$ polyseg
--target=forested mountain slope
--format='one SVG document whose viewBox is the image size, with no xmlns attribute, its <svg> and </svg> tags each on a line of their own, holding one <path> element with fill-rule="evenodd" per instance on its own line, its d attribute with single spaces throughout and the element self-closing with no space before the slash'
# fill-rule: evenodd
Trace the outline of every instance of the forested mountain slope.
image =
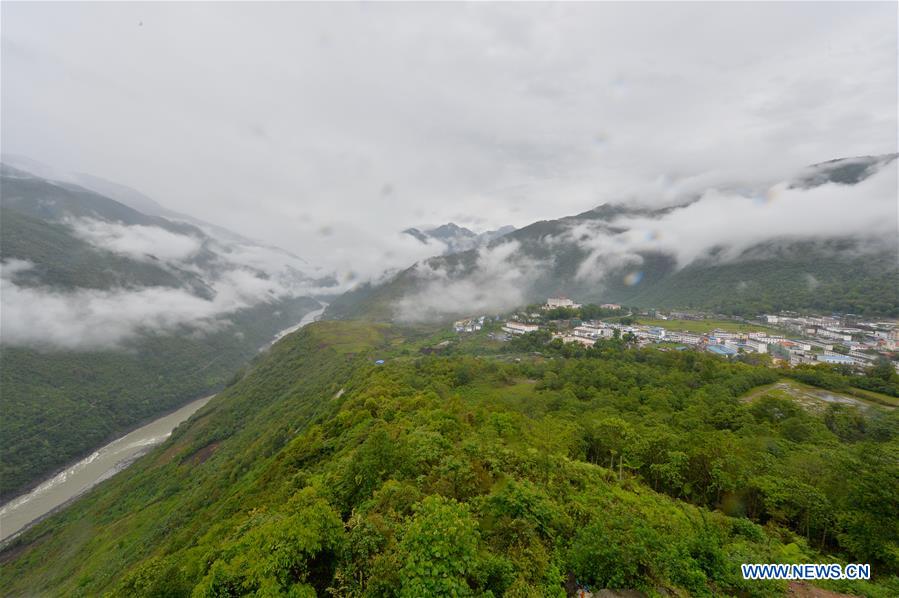
<svg viewBox="0 0 899 598">
<path fill-rule="evenodd" d="M 630 349 L 613 340 L 589 350 L 543 344 L 537 335 L 499 347 L 484 339 L 454 348 L 444 355 L 420 355 L 441 336 L 387 326 L 354 322 L 318 322 L 278 342 L 242 379 L 215 398 L 157 449 L 62 512 L 35 526 L 3 549 L 1 581 L 7 595 L 216 596 L 258 595 L 423 596 L 429 595 L 564 596 L 575 580 L 591 586 L 698 596 L 781 596 L 787 583 L 741 580 L 740 562 L 871 562 L 874 582 L 826 582 L 827 587 L 868 596 L 894 596 L 899 590 L 899 485 L 899 443 L 896 410 L 834 406 L 811 412 L 775 395 L 746 393 L 787 373 L 703 354 Z M 817 379 L 828 384 L 852 383 L 836 371 L 824 368 Z"/>
<path fill-rule="evenodd" d="M 273 249 L 214 236 L 191 224 L 143 213 L 107 197 L 72 184 L 50 181 L 2 164 L 0 176 L 0 259 L 2 263 L 2 337 L 0 341 L 0 453 L 0 496 L 8 499 L 56 470 L 145 421 L 222 387 L 227 380 L 279 331 L 294 324 L 319 305 L 305 290 L 321 286 L 320 273 L 298 258 Z"/>
<path fill-rule="evenodd" d="M 360 286 L 332 303 L 328 313 L 335 318 L 369 317 L 378 320 L 423 320 L 504 311 L 515 305 L 537 302 L 560 292 L 583 302 L 613 302 L 643 307 L 694 308 L 730 314 L 753 315 L 768 311 L 803 309 L 893 316 L 899 314 L 899 237 L 894 226 L 852 226 L 852 213 L 871 212 L 865 222 L 896 222 L 895 155 L 838 160 L 810 167 L 791 180 L 765 190 L 715 189 L 670 206 L 657 208 L 611 203 L 574 216 L 537 222 L 512 232 L 482 248 L 429 259 L 402 272 L 382 284 Z M 826 203 L 833 223 L 821 224 L 816 209 Z"/>
</svg>

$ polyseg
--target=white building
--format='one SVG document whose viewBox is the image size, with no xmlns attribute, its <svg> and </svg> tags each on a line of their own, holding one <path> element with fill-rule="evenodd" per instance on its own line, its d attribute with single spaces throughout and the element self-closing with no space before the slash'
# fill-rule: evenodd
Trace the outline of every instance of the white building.
<svg viewBox="0 0 899 598">
<path fill-rule="evenodd" d="M 723 331 L 718 329 L 713 330 L 709 336 L 713 337 L 719 340 L 732 340 L 741 338 L 741 334 Z"/>
<path fill-rule="evenodd" d="M 559 296 L 561 297 L 552 297 L 547 299 L 546 309 L 551 309 L 560 307 L 569 308 L 579 308 L 582 306 L 574 302 L 569 298 Z"/>
<path fill-rule="evenodd" d="M 872 363 L 878 358 L 878 355 L 874 355 L 866 353 L 859 351 L 850 351 L 850 356 L 854 358 L 857 362 Z"/>
<path fill-rule="evenodd" d="M 808 341 L 808 343 L 813 349 L 816 348 L 825 351 L 833 351 L 833 343 L 826 342 L 822 341 Z"/>
<path fill-rule="evenodd" d="M 569 335 L 558 335 L 554 338 L 560 338 L 565 344 L 572 343 L 578 343 L 583 345 L 589 347 L 593 346 L 597 339 L 588 338 L 579 336 Z"/>
<path fill-rule="evenodd" d="M 571 335 L 582 338 L 595 340 L 601 338 L 611 338 L 614 333 L 612 328 L 586 325 L 582 325 L 573 329 Z"/>
<path fill-rule="evenodd" d="M 527 324 L 513 321 L 509 321 L 504 324 L 502 329 L 506 332 L 519 335 L 539 330 L 539 326 L 532 324 Z"/>
<path fill-rule="evenodd" d="M 454 323 L 454 330 L 458 333 L 469 333 L 479 331 L 483 328 L 483 317 L 479 319 L 471 319 L 461 320 Z"/>
<path fill-rule="evenodd" d="M 757 338 L 751 338 L 746 341 L 746 346 L 751 349 L 757 353 L 767 353 L 768 347 L 768 343 L 764 340 Z"/>
<path fill-rule="evenodd" d="M 700 335 L 696 334 L 672 331 L 668 331 L 666 335 L 666 339 L 672 342 L 683 343 L 689 345 L 699 345 L 702 339 Z"/>
<path fill-rule="evenodd" d="M 637 329 L 634 333 L 639 339 L 646 339 L 655 342 L 660 342 L 666 339 L 666 331 L 664 328 L 656 327 L 645 328 Z"/>
<path fill-rule="evenodd" d="M 819 337 L 837 340 L 842 341 L 851 341 L 852 339 L 851 334 L 847 334 L 841 331 L 828 329 L 820 329 L 816 332 Z"/>
</svg>

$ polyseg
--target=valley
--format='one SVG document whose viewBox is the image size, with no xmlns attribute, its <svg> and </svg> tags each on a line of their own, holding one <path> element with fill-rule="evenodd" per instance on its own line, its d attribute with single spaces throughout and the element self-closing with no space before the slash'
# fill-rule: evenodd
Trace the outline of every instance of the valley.
<svg viewBox="0 0 899 598">
<path fill-rule="evenodd" d="M 746 403 L 741 397 L 777 382 L 781 375 L 767 367 L 733 362 L 707 354 L 627 348 L 613 339 L 588 347 L 544 345 L 537 356 L 516 341 L 439 354 L 425 352 L 446 335 L 435 328 L 321 321 L 283 338 L 237 383 L 221 393 L 167 441 L 63 511 L 30 528 L 6 547 L 7 560 L 0 578 L 12 597 L 34 590 L 62 596 L 74 591 L 143 597 L 168 592 L 215 595 L 229 586 L 250 593 L 264 586 L 311 592 L 395 591 L 416 593 L 533 591 L 558 596 L 568 575 L 594 587 L 625 587 L 713 595 L 712 587 L 746 595 L 775 596 L 785 591 L 781 582 L 745 582 L 734 576 L 735 563 L 797 558 L 865 560 L 875 564 L 875 582 L 821 582 L 832 589 L 886 597 L 894 593 L 890 554 L 895 518 L 882 496 L 895 496 L 896 411 L 831 404 L 823 412 L 794 409 L 775 395 Z M 881 528 L 876 535 L 853 527 L 860 517 Z M 813 479 L 800 473 L 812 463 L 819 473 Z M 858 482 L 842 491 L 848 470 Z M 628 566 L 637 553 L 641 567 Z M 894 491 L 872 495 L 877 487 Z"/>
<path fill-rule="evenodd" d="M 897 2 L 27 2 L 0 2 L 0 598 L 898 598 L 899 592 L 899 6 Z"/>
<path fill-rule="evenodd" d="M 210 396 L 194 401 L 135 430 L 98 449 L 86 458 L 69 466 L 51 478 L 40 483 L 28 493 L 17 497 L 0 506 L 0 542 L 5 541 L 36 521 L 61 508 L 97 484 L 122 471 L 142 455 L 166 439 L 176 427 L 184 422 L 214 397 Z M 259 350 L 264 350 L 288 334 L 292 333 L 313 322 L 324 312 L 326 305 L 306 314 L 300 322 L 277 333 L 270 343 Z"/>
<path fill-rule="evenodd" d="M 0 180 L 0 259 L 3 263 L 3 337 L 0 341 L 0 410 L 0 449 L 2 453 L 0 497 L 4 502 L 30 490 L 40 482 L 120 436 L 190 402 L 218 391 L 280 331 L 293 326 L 321 304 L 305 291 L 325 281 L 298 257 L 198 225 L 143 212 L 77 185 L 48 180 L 3 164 Z"/>
<path fill-rule="evenodd" d="M 881 598 L 897 593 L 895 547 L 899 375 L 894 370 L 896 297 L 887 290 L 899 271 L 888 265 L 885 250 L 820 261 L 835 248 L 858 248 L 857 238 L 780 244 L 776 261 L 756 246 L 734 261 L 707 260 L 680 267 L 658 250 L 641 253 L 639 273 L 630 265 L 596 282 L 578 274 L 593 254 L 572 236 L 576 230 L 613 231 L 627 218 L 663 219 L 676 208 L 654 212 L 607 205 L 577 216 L 481 237 L 453 225 L 407 235 L 426 245 L 440 238 L 448 252 L 392 276 L 331 295 L 334 280 L 295 258 L 190 224 L 144 214 L 104 196 L 5 170 L 14 190 L 3 195 L 5 291 L 42 307 L 52 301 L 148 303 L 138 326 L 106 319 L 53 338 L 31 339 L 28 329 L 7 325 L 0 360 L 3 389 L 4 497 L 16 497 L 2 507 L 1 583 L 9 595 L 212 596 L 263 593 L 306 595 L 567 595 L 575 588 L 623 588 L 651 594 L 780 596 L 791 587 L 782 582 L 751 582 L 737 575 L 739 563 L 836 560 L 872 563 L 871 581 L 819 581 L 820 588 Z M 150 233 L 185 248 L 162 259 L 121 247 Z M 246 253 L 275 252 L 279 268 L 239 257 Z M 562 296 L 538 294 L 548 288 L 567 290 L 584 305 Z M 878 157 L 857 178 L 895 161 Z M 518 283 L 529 259 L 541 264 Z M 181 320 L 182 305 L 202 308 Z M 860 313 L 827 313 L 827 308 L 857 309 Z M 484 261 L 499 254 L 500 272 Z M 147 292 L 169 307 L 157 311 Z M 750 271 L 761 285 L 744 284 Z"/>
<path fill-rule="evenodd" d="M 0 518 L 2 525 L 0 532 L 0 542 L 7 540 L 35 522 L 61 508 L 97 484 L 123 470 L 135 460 L 168 437 L 172 430 L 205 405 L 213 397 L 207 397 L 191 402 L 172 413 L 153 421 L 98 449 L 86 458 L 66 468 L 48 480 L 42 482 L 27 494 L 15 498 L 0 507 Z"/>
</svg>

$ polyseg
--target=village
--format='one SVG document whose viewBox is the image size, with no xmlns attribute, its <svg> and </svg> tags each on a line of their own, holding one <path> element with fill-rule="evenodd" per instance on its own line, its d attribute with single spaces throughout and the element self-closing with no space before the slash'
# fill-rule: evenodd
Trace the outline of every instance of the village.
<svg viewBox="0 0 899 598">
<path fill-rule="evenodd" d="M 458 334 L 479 333 L 487 324 L 500 325 L 500 331 L 489 333 L 492 339 L 505 342 L 514 336 L 544 330 L 563 342 L 592 346 L 601 339 L 625 339 L 638 346 L 657 345 L 666 350 L 699 350 L 730 358 L 747 354 L 766 354 L 774 364 L 834 364 L 861 370 L 885 358 L 899 371 L 899 323 L 889 320 L 864 318 L 850 314 L 824 316 L 786 312 L 779 314 L 766 314 L 754 320 L 740 319 L 694 311 L 631 309 L 612 303 L 584 306 L 566 297 L 549 297 L 545 304 L 498 316 L 483 315 L 454 322 L 453 329 Z M 590 320 L 582 316 L 590 313 Z"/>
</svg>

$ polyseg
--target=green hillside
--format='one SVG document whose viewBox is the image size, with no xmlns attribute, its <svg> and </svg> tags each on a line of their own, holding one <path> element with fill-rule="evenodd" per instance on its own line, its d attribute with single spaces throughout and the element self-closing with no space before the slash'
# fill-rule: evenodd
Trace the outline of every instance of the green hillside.
<svg viewBox="0 0 899 598">
<path fill-rule="evenodd" d="M 29 261 L 34 266 L 31 270 L 21 273 L 17 278 L 17 282 L 25 286 L 47 286 L 63 290 L 75 288 L 106 289 L 115 287 L 158 286 L 177 288 L 183 284 L 182 280 L 168 269 L 153 263 L 131 259 L 98 249 L 73 235 L 71 229 L 61 224 L 36 218 L 12 208 L 0 208 L 0 255 L 5 259 L 11 258 Z M 202 283 L 194 275 L 186 275 L 196 288 L 203 288 Z"/>
<path fill-rule="evenodd" d="M 788 235 L 760 242 L 725 258 L 724 247 L 713 247 L 689 264 L 680 266 L 674 256 L 659 249 L 632 251 L 625 265 L 615 251 L 618 235 L 629 230 L 622 222 L 635 218 L 650 222 L 691 205 L 689 201 L 681 205 L 655 209 L 608 203 L 583 213 L 554 220 L 536 222 L 512 232 L 489 244 L 494 251 L 516 244 L 499 268 L 493 263 L 485 272 L 478 249 L 426 259 L 427 269 L 441 272 L 440 283 L 478 289 L 486 295 L 492 292 L 491 279 L 518 268 L 526 273 L 519 284 L 524 303 L 540 302 L 561 292 L 583 303 L 615 302 L 637 307 L 690 308 L 744 316 L 780 310 L 801 310 L 887 316 L 899 316 L 899 241 L 895 234 L 883 239 L 836 236 L 800 241 Z M 414 266 L 381 283 L 362 285 L 332 302 L 327 313 L 336 319 L 361 317 L 382 321 L 405 319 L 399 302 L 429 291 L 428 279 Z M 808 189 L 828 183 L 847 186 L 858 184 L 882 166 L 897 160 L 896 154 L 832 161 L 811 167 L 791 185 Z M 591 257 L 589 240 L 608 234 L 606 253 Z M 471 309 L 460 301 L 458 313 L 435 312 L 432 317 L 446 320 L 470 314 Z M 599 278 L 592 280 L 579 271 L 586 262 Z M 733 222 L 735 232 L 742 224 Z M 895 211 L 886 217 L 896 219 Z"/>
<path fill-rule="evenodd" d="M 157 226 L 173 232 L 203 235 L 197 227 L 157 216 L 143 213 L 113 199 L 76 185 L 47 180 L 0 163 L 0 174 L 2 178 L 2 206 L 44 220 L 59 220 L 64 217 L 99 219 L 131 225 Z"/>
<path fill-rule="evenodd" d="M 850 239 L 837 241 L 812 243 L 793 243 L 779 247 L 756 247 L 746 253 L 741 260 L 725 263 L 703 262 L 693 264 L 679 271 L 653 279 L 647 274 L 639 285 L 629 286 L 614 280 L 601 293 L 606 300 L 644 307 L 683 308 L 703 309 L 719 313 L 748 316 L 784 310 L 803 310 L 827 313 L 833 312 L 893 316 L 899 315 L 899 262 L 895 259 L 899 246 L 875 252 L 861 253 L 857 251 L 858 242 Z"/>
<path fill-rule="evenodd" d="M 899 316 L 899 263 L 896 259 L 897 246 L 862 253 L 858 247 L 865 242 L 854 239 L 840 239 L 820 242 L 789 243 L 753 247 L 736 260 L 721 262 L 709 259 L 678 269 L 670 256 L 658 253 L 643 253 L 639 282 L 629 278 L 634 267 L 614 269 L 599 282 L 587 282 L 576 277 L 577 267 L 588 256 L 576 246 L 552 245 L 553 263 L 528 281 L 526 301 L 537 303 L 560 293 L 585 303 L 614 302 L 638 307 L 689 308 L 742 316 L 786 310 L 850 313 L 883 316 Z M 335 299 L 328 308 L 328 315 L 337 319 L 362 317 L 379 321 L 403 320 L 404 315 L 398 307 L 401 298 L 414 296 L 428 287 L 411 267 L 383 283 L 362 285 Z M 514 232 L 503 239 L 516 239 L 521 245 L 514 258 L 524 260 L 545 258 L 550 248 L 541 241 L 538 231 L 548 223 L 538 223 Z M 463 281 L 475 272 L 477 253 L 470 252 L 428 259 L 432 267 L 450 272 L 450 280 Z M 457 314 L 442 314 L 445 320 L 470 314 L 468 308 L 461 306 Z"/>
<path fill-rule="evenodd" d="M 62 467 L 145 422 L 177 408 L 190 400 L 216 392 L 279 331 L 294 324 L 319 305 L 315 300 L 300 298 L 273 305 L 265 304 L 238 312 L 231 317 L 232 325 L 220 331 L 199 336 L 190 334 L 145 334 L 114 350 L 74 351 L 44 350 L 4 346 L 0 351 L 0 410 L 4 414 L 0 420 L 0 478 L 2 482 L 2 499 L 13 496 Z"/>
<path fill-rule="evenodd" d="M 134 427 L 223 387 L 236 370 L 248 362 L 277 332 L 297 323 L 305 314 L 320 306 L 316 300 L 302 297 L 269 300 L 225 315 L 218 330 L 200 333 L 186 326 L 166 333 L 144 331 L 115 348 L 69 350 L 51 346 L 14 346 L 5 339 L 0 349 L 0 499 L 5 500 L 24 491 L 52 473 Z M 201 299 L 211 299 L 214 293 L 209 283 L 226 264 L 207 247 L 213 241 L 194 226 L 144 214 L 111 199 L 73 185 L 56 184 L 0 164 L 0 259 L 28 261 L 30 268 L 15 273 L 12 283 L 44 293 L 63 294 L 81 291 L 120 291 L 162 287 L 182 290 Z M 160 227 L 174 233 L 191 235 L 203 244 L 188 264 L 164 263 L 155 259 L 138 260 L 103 249 L 80 238 L 68 223 L 72 217 L 83 217 L 111 223 Z"/>
<path fill-rule="evenodd" d="M 243 378 L 216 397 L 162 445 L 64 511 L 30 529 L 2 550 L 0 579 L 5 595 L 90 596 L 411 596 L 450 595 L 563 596 L 575 579 L 592 587 L 692 596 L 782 596 L 786 583 L 743 581 L 740 562 L 870 562 L 875 574 L 874 582 L 826 582 L 829 588 L 877 598 L 899 594 L 899 415 L 896 410 L 839 407 L 810 412 L 777 395 L 742 399 L 750 390 L 779 380 L 780 371 L 702 354 L 629 349 L 612 340 L 590 350 L 541 344 L 538 337 L 520 339 L 498 351 L 478 342 L 440 356 L 419 354 L 441 335 L 359 322 L 319 322 L 277 343 Z"/>
</svg>

